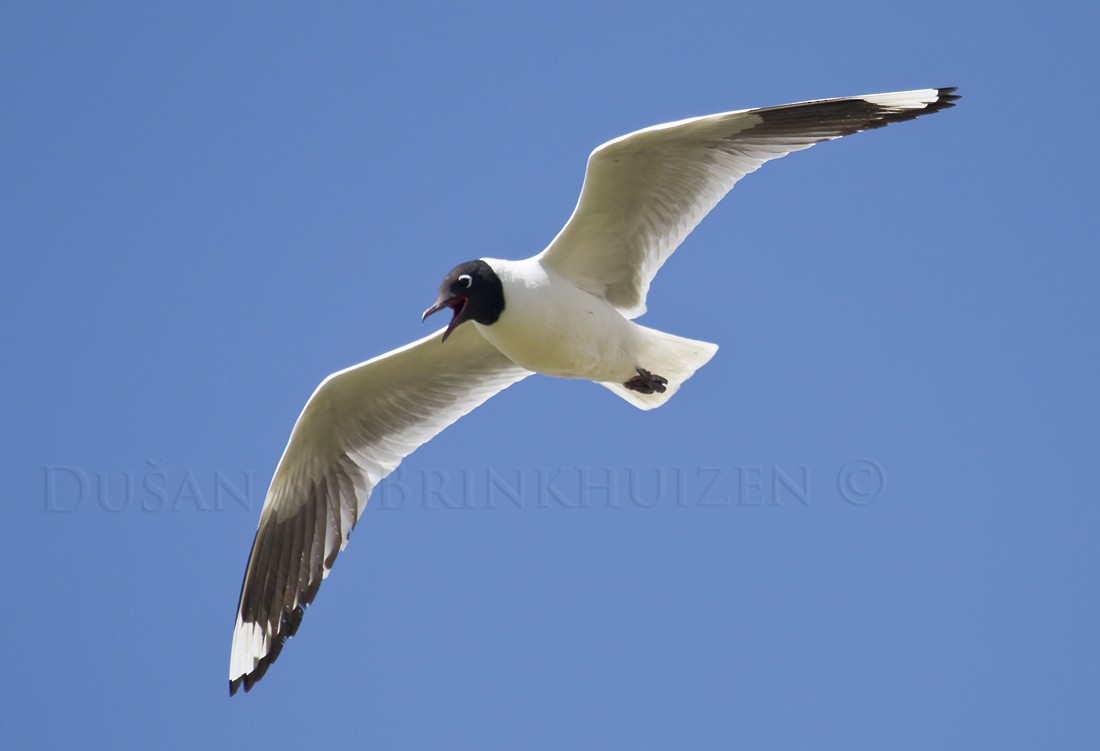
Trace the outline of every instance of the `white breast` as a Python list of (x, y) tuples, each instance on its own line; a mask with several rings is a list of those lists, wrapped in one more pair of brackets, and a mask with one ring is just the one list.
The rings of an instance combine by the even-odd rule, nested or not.
[(490, 325), (475, 324), (484, 337), (518, 366), (546, 375), (602, 381), (623, 382), (635, 375), (637, 340), (636, 326), (605, 301), (580, 289), (562, 277), (546, 269), (535, 259), (516, 261), (484, 259), (500, 277), (504, 289), (505, 309), (498, 321)]

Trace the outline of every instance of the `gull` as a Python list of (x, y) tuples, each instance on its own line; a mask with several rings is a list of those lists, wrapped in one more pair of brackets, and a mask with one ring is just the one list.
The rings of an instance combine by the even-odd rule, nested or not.
[(452, 316), (447, 326), (424, 338), (326, 377), (309, 399), (294, 426), (267, 493), (242, 584), (233, 637), (229, 675), (231, 696), (243, 685), (246, 692), (262, 678), (298, 625), (364, 510), (373, 488), (417, 448), (498, 392), (534, 373), (596, 382), (639, 409), (648, 410), (664, 404), (716, 351), (718, 346), (646, 328), (633, 321), (646, 311), (646, 297), (652, 278), (690, 232), (739, 180), (766, 162), (829, 140), (954, 107), (956, 88), (949, 87), (829, 99), (721, 113), (653, 126), (608, 141), (590, 153), (579, 201), (564, 227), (541, 253), (521, 261), (484, 258), (459, 264), (444, 277), (436, 300), (421, 318), (449, 308)]

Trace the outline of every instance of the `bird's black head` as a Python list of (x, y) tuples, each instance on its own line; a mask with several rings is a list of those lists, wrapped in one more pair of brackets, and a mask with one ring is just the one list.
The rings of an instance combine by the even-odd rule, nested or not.
[(458, 325), (470, 319), (484, 325), (494, 324), (504, 309), (505, 304), (501, 280), (489, 265), (480, 259), (461, 264), (450, 271), (441, 284), (437, 302), (423, 313), (422, 320), (444, 308), (452, 308), (453, 317), (442, 337), (444, 342)]

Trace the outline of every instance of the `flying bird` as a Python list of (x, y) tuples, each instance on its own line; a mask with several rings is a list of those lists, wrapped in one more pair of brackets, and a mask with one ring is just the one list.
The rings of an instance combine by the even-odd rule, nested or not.
[(425, 317), (449, 309), (452, 317), (446, 327), (422, 339), (326, 377), (311, 396), (295, 424), (266, 496), (242, 585), (233, 637), (229, 676), (231, 696), (243, 685), (246, 692), (264, 675), (296, 630), (366, 505), (373, 488), (418, 447), (500, 391), (534, 373), (594, 381), (642, 410), (663, 405), (716, 351), (718, 346), (642, 327), (633, 321), (645, 312), (647, 291), (655, 274), (697, 224), (742, 178), (769, 161), (825, 141), (954, 107), (955, 87), (820, 100), (703, 116), (646, 128), (606, 142), (590, 154), (578, 204), (566, 224), (543, 252), (520, 261), (486, 258), (459, 264), (446, 275)]

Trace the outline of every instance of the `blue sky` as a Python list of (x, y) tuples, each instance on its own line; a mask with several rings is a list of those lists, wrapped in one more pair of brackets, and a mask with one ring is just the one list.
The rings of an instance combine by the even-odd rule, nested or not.
[[(1097, 489), (1100, 279), (1097, 209), (1095, 8), (1085, 3), (559, 3), (537, 10), (506, 4), (33, 4), (0, 8), (0, 212), (5, 506), (0, 531), (9, 609), (3, 625), (2, 734), (13, 747), (216, 748), (232, 745), (410, 748), (1096, 748), (1100, 494)], [(955, 110), (794, 154), (745, 179), (688, 240), (655, 280), (645, 325), (721, 344), (719, 354), (663, 409), (642, 414), (595, 385), (535, 378), (504, 393), (412, 456), (373, 501), (296, 637), (253, 693), (229, 699), (226, 688), (230, 635), (241, 577), (267, 483), (303, 402), (323, 376), (425, 334), (418, 317), (453, 264), (478, 256), (523, 258), (543, 248), (572, 210), (590, 149), (631, 129), (694, 115), (822, 97), (952, 85), (965, 97)]]

